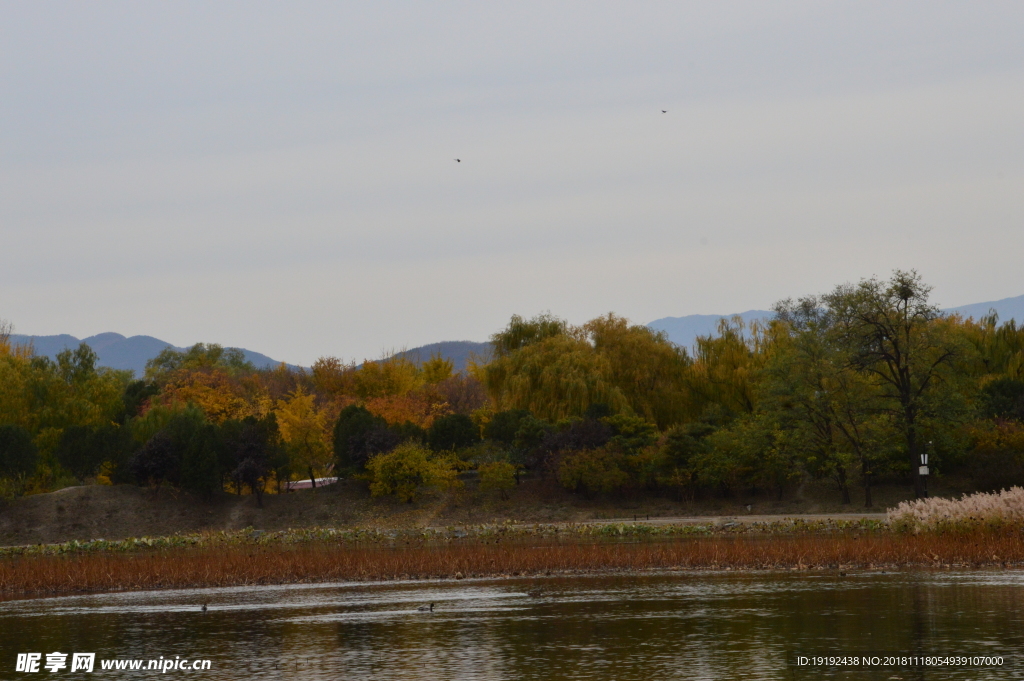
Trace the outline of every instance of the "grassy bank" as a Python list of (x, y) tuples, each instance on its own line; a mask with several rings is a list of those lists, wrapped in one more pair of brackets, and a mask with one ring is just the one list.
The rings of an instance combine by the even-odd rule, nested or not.
[(0, 558), (0, 593), (6, 597), (96, 591), (211, 587), (312, 582), (471, 577), (662, 569), (852, 569), (918, 567), (1024, 566), (1024, 542), (1019, 528), (982, 529), (966, 532), (908, 534), (856, 526), (840, 527), (827, 523), (812, 527), (789, 524), (787, 530), (674, 527), (615, 526), (562, 528), (478, 528), (475, 532), (452, 530), (431, 535), (407, 533), (352, 534), (304, 531), (303, 535), (245, 533), (111, 542), (101, 546), (84, 544), (7, 550)]

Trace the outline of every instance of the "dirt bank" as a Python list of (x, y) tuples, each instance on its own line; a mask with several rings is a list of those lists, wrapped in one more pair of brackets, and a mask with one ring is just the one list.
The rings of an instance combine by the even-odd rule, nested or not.
[[(516, 488), (508, 501), (475, 491), (471, 481), (463, 491), (442, 495), (427, 495), (415, 504), (403, 504), (389, 498), (370, 498), (364, 483), (348, 480), (323, 489), (264, 496), (264, 508), (257, 508), (254, 497), (224, 494), (208, 501), (168, 488), (157, 490), (132, 486), (85, 486), (25, 497), (0, 505), (0, 546), (170, 535), (175, 533), (241, 529), (248, 527), (270, 531), (314, 526), (399, 528), (491, 523), (512, 520), (531, 523), (639, 521), (663, 523), (766, 520), (781, 515), (808, 515), (812, 517), (840, 517), (863, 509), (836, 504), (832, 490), (808, 488), (796, 499), (778, 502), (755, 496), (682, 502), (662, 498), (586, 500), (544, 480), (531, 480)], [(896, 487), (877, 491), (879, 511), (904, 499), (910, 490)]]

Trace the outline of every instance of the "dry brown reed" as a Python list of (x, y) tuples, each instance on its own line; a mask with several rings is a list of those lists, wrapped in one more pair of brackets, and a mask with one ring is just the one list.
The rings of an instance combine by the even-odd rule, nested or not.
[(118, 554), (35, 555), (0, 559), (0, 594), (9, 597), (70, 592), (208, 587), (361, 580), (368, 581), (416, 578), (441, 578), (659, 569), (846, 569), (870, 567), (1015, 565), (1024, 563), (1024, 542), (1017, 531), (984, 532), (919, 535), (872, 533), (813, 534), (789, 536), (718, 536), (655, 542), (533, 542), (474, 543), (408, 547), (396, 549), (320, 544), (291, 547), (242, 546), (208, 549), (184, 549)]
[(888, 510), (888, 520), (893, 527), (918, 532), (925, 532), (940, 529), (965, 529), (986, 525), (992, 527), (1009, 524), (1020, 525), (1024, 520), (1024, 488), (1012, 487), (1001, 492), (966, 494), (959, 499), (935, 497), (901, 502), (896, 508)]

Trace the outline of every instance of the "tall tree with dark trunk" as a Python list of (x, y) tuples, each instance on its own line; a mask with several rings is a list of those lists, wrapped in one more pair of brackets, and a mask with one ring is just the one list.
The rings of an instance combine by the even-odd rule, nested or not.
[(915, 271), (905, 272), (897, 270), (887, 282), (872, 278), (855, 285), (842, 285), (823, 297), (850, 352), (851, 366), (877, 378), (881, 386), (883, 403), (901, 424), (906, 453), (909, 458), (916, 496), (923, 497), (925, 488), (919, 468), (922, 449), (921, 420), (927, 407), (928, 398), (942, 381), (944, 371), (957, 355), (957, 344), (938, 323), (942, 315), (938, 308), (927, 301), (932, 288), (923, 283)]

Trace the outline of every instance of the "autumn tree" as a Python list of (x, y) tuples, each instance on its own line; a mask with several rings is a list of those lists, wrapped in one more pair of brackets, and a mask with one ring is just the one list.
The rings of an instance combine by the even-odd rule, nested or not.
[(319, 395), (332, 400), (337, 400), (340, 396), (355, 395), (355, 376), (357, 369), (353, 363), (346, 363), (336, 357), (320, 357), (313, 364), (310, 371), (313, 390)]
[(353, 378), (353, 386), (356, 396), (363, 400), (392, 395), (403, 395), (423, 385), (423, 380), (420, 372), (415, 363), (400, 355), (393, 355), (377, 361), (367, 361), (355, 371)]
[(580, 329), (571, 329), (563, 322), (545, 314), (527, 322), (515, 315), (506, 330), (493, 335), (491, 341), (495, 348), (495, 358), (484, 367), (485, 382), (493, 400), (500, 409), (524, 409), (541, 418), (551, 421), (581, 416), (592, 403), (604, 403), (616, 410), (627, 409), (629, 404), (622, 392), (607, 378), (612, 372), (608, 359), (598, 354)]
[(447, 380), (453, 376), (454, 364), (452, 361), (441, 356), (440, 353), (436, 353), (420, 365), (420, 375), (425, 384), (435, 384)]
[(181, 351), (169, 346), (152, 359), (146, 362), (145, 379), (162, 385), (172, 375), (181, 371), (200, 371), (218, 369), (232, 376), (255, 371), (255, 366), (245, 359), (243, 351), (237, 348), (225, 348), (217, 344), (197, 343), (186, 350)]
[(437, 455), (422, 447), (413, 443), (405, 443), (388, 452), (376, 454), (369, 459), (366, 466), (371, 480), (370, 488), (372, 496), (395, 495), (399, 500), (410, 503), (414, 501), (422, 488), (429, 487), (445, 490), (461, 486), (453, 459), (449, 456)]
[(289, 453), (292, 466), (297, 469), (307, 471), (314, 487), (318, 471), (321, 476), (332, 464), (333, 453), (327, 430), (326, 416), (316, 407), (314, 396), (305, 392), (300, 387), (285, 400), (280, 400), (275, 411), (281, 434)]

